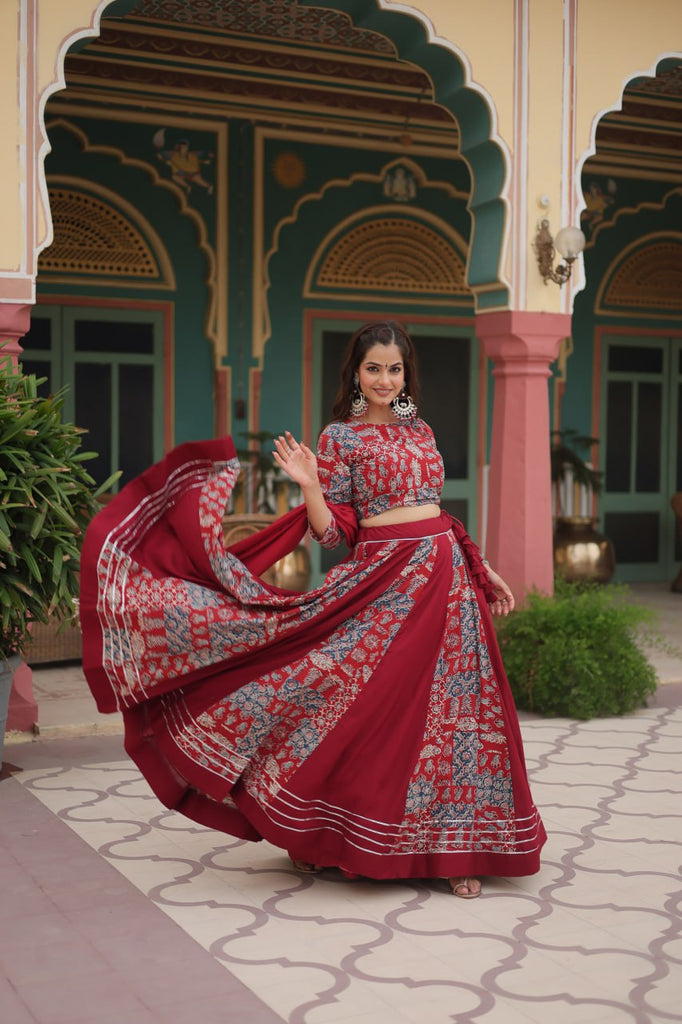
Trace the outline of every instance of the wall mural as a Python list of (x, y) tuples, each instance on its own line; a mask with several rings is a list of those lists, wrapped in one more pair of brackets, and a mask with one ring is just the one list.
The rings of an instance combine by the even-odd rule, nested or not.
[(590, 180), (583, 192), (586, 207), (581, 214), (581, 229), (588, 235), (603, 219), (609, 208), (615, 204), (617, 191), (617, 183), (612, 177), (603, 182), (595, 179)]
[(214, 186), (203, 177), (202, 168), (210, 166), (215, 158), (213, 153), (198, 149), (192, 149), (189, 138), (178, 138), (169, 148), (166, 141), (166, 128), (161, 128), (153, 135), (153, 143), (157, 152), (157, 158), (169, 167), (172, 180), (182, 188), (188, 196), (191, 192), (194, 185), (206, 189), (207, 195), (212, 195)]

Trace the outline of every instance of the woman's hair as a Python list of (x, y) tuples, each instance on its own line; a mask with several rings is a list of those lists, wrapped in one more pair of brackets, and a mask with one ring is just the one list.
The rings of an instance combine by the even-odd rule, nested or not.
[(354, 389), (353, 378), (369, 349), (378, 344), (386, 346), (395, 343), (401, 353), (404, 369), (406, 391), (418, 405), (419, 399), (419, 386), (416, 355), (413, 343), (404, 326), (397, 321), (386, 320), (367, 323), (353, 334), (349, 341), (342, 366), (340, 384), (332, 410), (333, 420), (342, 420), (350, 416), (351, 400)]

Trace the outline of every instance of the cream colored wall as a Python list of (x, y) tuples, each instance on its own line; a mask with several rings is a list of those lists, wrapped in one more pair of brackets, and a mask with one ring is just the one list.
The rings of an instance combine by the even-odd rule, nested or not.
[[(396, 0), (379, 0), (381, 7), (424, 14), (435, 41), (450, 41), (470, 71), (471, 81), (489, 98), (497, 140), (511, 159), (506, 193), (509, 209), (505, 273), (512, 290), (512, 308), (562, 310), (571, 302), (568, 291), (542, 285), (536, 270), (532, 242), (538, 219), (546, 213), (554, 230), (579, 207), (579, 172), (583, 160), (591, 151), (593, 130), (597, 116), (619, 103), (624, 85), (638, 72), (653, 70), (658, 59), (672, 52), (682, 54), (682, 0), (546, 0), (414, 0), (412, 4)], [(2, 230), (0, 234), (0, 300), (8, 298), (9, 279), (23, 268), (24, 276), (35, 272), (35, 253), (47, 236), (37, 154), (44, 145), (39, 118), (40, 105), (62, 77), (61, 59), (67, 44), (96, 25), (108, 0), (1, 0), (0, 5), (0, 123), (6, 143), (6, 157), (0, 164), (0, 195), (2, 199)], [(35, 157), (32, 165), (22, 160), (25, 141)], [(21, 66), (25, 71), (23, 96), (17, 85)], [(547, 195), (549, 205), (542, 209), (537, 201)]]
[(619, 107), (623, 88), (637, 73), (654, 73), (658, 60), (667, 55), (682, 55), (682, 0), (601, 0), (597, 3), (587, 1), (579, 4), (577, 27), (578, 40), (576, 126), (579, 155), (592, 152), (592, 134), (596, 119), (613, 106)]
[(48, 226), (45, 191), (41, 188), (42, 160), (47, 149), (41, 122), (41, 111), (47, 96), (63, 79), (63, 54), (68, 45), (81, 35), (91, 33), (109, 0), (29, 0), (0, 0), (0, 124), (6, 144), (6, 157), (0, 164), (0, 195), (2, 199), (0, 242), (0, 301), (32, 301), (38, 249), (48, 238)]
[(24, 247), (21, 226), (21, 185), (23, 174), (21, 155), (22, 135), (17, 87), (19, 64), (18, 32), (19, 0), (4, 0), (0, 5), (0, 133), (6, 143), (5, 154), (0, 164), (0, 194), (2, 205), (0, 239), (0, 268), (14, 272), (19, 271), (22, 261)]
[[(381, 7), (418, 10), (428, 17), (435, 38), (454, 41), (457, 51), (465, 55), (473, 80), (491, 99), (501, 143), (513, 157), (508, 184), (509, 236), (504, 270), (511, 286), (512, 308), (539, 310), (567, 311), (571, 304), (570, 289), (544, 285), (537, 272), (532, 242), (540, 218), (546, 216), (554, 233), (567, 222), (577, 223), (581, 204), (580, 171), (585, 158), (593, 151), (593, 134), (599, 116), (619, 103), (624, 86), (639, 72), (654, 72), (657, 61), (667, 54), (682, 55), (682, 0), (537, 0), (417, 0), (406, 4), (398, 0), (380, 0)], [(516, 65), (517, 54), (527, 56), (525, 68)], [(543, 195), (549, 200), (545, 207), (538, 202)]]

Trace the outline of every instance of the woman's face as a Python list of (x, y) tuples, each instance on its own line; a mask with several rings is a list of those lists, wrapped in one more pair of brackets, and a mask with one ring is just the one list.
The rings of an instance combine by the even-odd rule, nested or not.
[(404, 386), (405, 376), (403, 358), (397, 345), (393, 342), (386, 345), (377, 343), (367, 351), (358, 368), (359, 385), (369, 404), (368, 414), (372, 410), (386, 412), (392, 400), (398, 396)]

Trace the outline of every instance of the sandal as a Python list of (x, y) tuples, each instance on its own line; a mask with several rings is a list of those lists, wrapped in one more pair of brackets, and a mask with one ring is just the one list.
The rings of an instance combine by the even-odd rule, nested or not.
[(462, 877), (458, 878), (449, 878), (448, 881), (453, 894), (458, 897), (464, 899), (472, 899), (477, 898), (481, 895), (482, 887), (479, 879), (470, 877)]
[(320, 873), (323, 869), (323, 865), (317, 865), (313, 863), (291, 857), (289, 857), (294, 868), (301, 873), (310, 874), (315, 874)]

